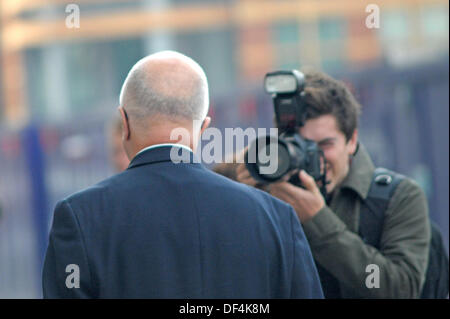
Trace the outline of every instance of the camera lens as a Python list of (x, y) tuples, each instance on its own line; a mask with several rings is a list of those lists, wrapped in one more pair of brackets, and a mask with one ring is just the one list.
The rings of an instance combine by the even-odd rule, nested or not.
[[(290, 156), (284, 144), (278, 143), (277, 151), (277, 155), (270, 154), (270, 144), (266, 146), (261, 147), (258, 153), (256, 165), (259, 173), (266, 178), (271, 180), (275, 180), (281, 177), (288, 172), (290, 165)], [(274, 160), (277, 166), (275, 172), (270, 174), (265, 174), (261, 171), (261, 167), (266, 167), (272, 164)], [(260, 160), (263, 156), (270, 159), (270, 161), (265, 163), (261, 163)]]

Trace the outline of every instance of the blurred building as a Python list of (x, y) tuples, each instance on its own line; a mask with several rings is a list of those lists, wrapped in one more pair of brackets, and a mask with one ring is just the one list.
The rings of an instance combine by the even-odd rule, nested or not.
[[(430, 203), (430, 217), (442, 227), (448, 250), (449, 192), (449, 89), (449, 4), (447, 0), (374, 0), (380, 11), (380, 28), (366, 27), (366, 19), (373, 12), (366, 12), (367, 1), (343, 0), (0, 0), (0, 207), (0, 297), (40, 297), (40, 273), (53, 208), (58, 199), (97, 182), (113, 173), (108, 163), (105, 125), (117, 107), (120, 88), (131, 66), (140, 58), (160, 50), (177, 50), (193, 58), (203, 66), (210, 82), (211, 105), (210, 112), (215, 127), (272, 127), (273, 106), (262, 88), (263, 77), (269, 70), (311, 67), (324, 71), (347, 82), (363, 106), (360, 135), (377, 165), (393, 169), (416, 179), (426, 192)], [(67, 27), (72, 22), (74, 3), (80, 14), (80, 28)]]
[[(448, 0), (385, 0), (373, 1), (380, 7), (380, 29), (367, 29), (365, 21), (370, 12), (366, 12), (367, 2), (351, 0), (235, 0), (80, 0), (76, 1), (52, 0), (2, 0), (1, 4), (2, 56), (2, 107), (0, 112), (2, 121), (13, 125), (27, 122), (30, 118), (61, 119), (80, 113), (100, 111), (117, 104), (118, 91), (126, 73), (136, 60), (150, 53), (163, 49), (179, 50), (200, 62), (205, 69), (211, 83), (212, 97), (229, 94), (238, 88), (260, 86), (265, 73), (270, 70), (311, 66), (336, 74), (343, 70), (353, 70), (383, 63), (401, 66), (423, 62), (448, 54)], [(67, 28), (65, 20), (72, 14), (68, 5), (75, 2), (80, 12), (80, 28)]]

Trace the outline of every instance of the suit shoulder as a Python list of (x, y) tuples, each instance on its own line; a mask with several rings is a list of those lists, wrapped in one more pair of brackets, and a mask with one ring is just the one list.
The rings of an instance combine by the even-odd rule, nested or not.
[(118, 183), (123, 178), (125, 172), (121, 172), (121, 173), (114, 175), (103, 180), (93, 185), (81, 190), (71, 194), (61, 200), (61, 201), (65, 201), (69, 203), (76, 203), (80, 201), (84, 201), (92, 198), (96, 198), (106, 191), (105, 190), (114, 185)]
[(259, 189), (234, 181), (228, 178), (214, 172), (210, 171), (211, 174), (225, 187), (233, 191), (249, 198), (256, 204), (260, 206), (270, 207), (270, 210), (276, 212), (274, 213), (282, 214), (282, 212), (290, 212), (294, 209), (288, 204), (274, 197), (268, 193)]

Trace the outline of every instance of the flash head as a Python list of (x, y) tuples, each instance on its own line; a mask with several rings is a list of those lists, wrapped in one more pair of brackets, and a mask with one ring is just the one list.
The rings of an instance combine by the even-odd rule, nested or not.
[(267, 93), (272, 94), (292, 94), (303, 91), (305, 81), (303, 73), (302, 73), (297, 70), (292, 70), (290, 71), (277, 71), (266, 74), (264, 81), (264, 86)]

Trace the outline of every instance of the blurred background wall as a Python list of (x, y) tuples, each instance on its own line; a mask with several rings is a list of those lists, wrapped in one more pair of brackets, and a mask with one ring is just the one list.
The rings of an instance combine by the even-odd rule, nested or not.
[[(168, 49), (180, 51), (198, 61), (204, 68), (210, 84), (212, 126), (222, 129), (226, 127), (271, 127), (273, 112), (271, 101), (261, 88), (264, 74), (277, 69), (312, 68), (322, 70), (348, 83), (363, 106), (360, 135), (377, 165), (396, 170), (412, 177), (423, 187), (429, 199), (430, 217), (441, 226), (448, 251), (449, 231), (449, 89), (449, 20), (447, 0), (372, 0), (380, 9), (380, 28), (366, 28), (366, 2), (353, 0), (154, 0), (0, 0), (0, 298), (35, 298), (41, 296), (40, 275), (53, 209), (57, 200), (113, 174), (108, 155), (106, 125), (116, 111), (120, 87), (128, 71), (137, 60), (153, 52)], [(65, 21), (72, 11), (66, 9), (69, 4), (76, 4), (80, 12), (80, 28), (68, 28)]]

